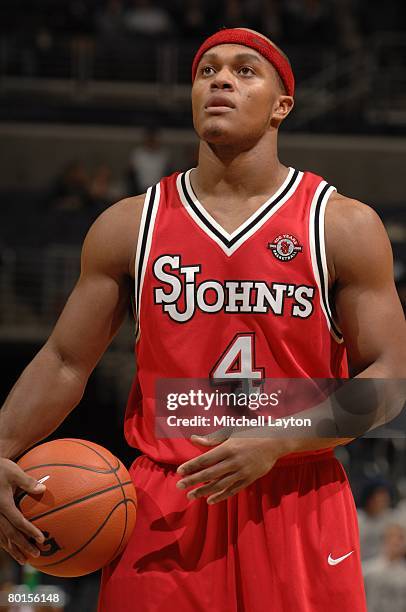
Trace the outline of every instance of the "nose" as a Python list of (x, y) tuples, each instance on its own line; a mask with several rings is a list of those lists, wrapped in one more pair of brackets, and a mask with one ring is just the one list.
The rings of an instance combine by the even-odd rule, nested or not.
[(234, 90), (233, 79), (233, 75), (227, 67), (223, 67), (222, 69), (217, 72), (215, 76), (212, 80), (210, 85), (212, 90), (218, 90), (216, 89), (227, 90)]

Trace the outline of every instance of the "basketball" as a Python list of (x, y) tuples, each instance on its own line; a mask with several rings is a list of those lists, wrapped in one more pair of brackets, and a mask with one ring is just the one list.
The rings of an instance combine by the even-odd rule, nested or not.
[(94, 443), (78, 439), (60, 439), (39, 445), (28, 452), (18, 461), (18, 465), (31, 476), (43, 482), (47, 488), (43, 494), (33, 496), (23, 492), (16, 495), (16, 503), (23, 515), (44, 533), (45, 542), (38, 546), (41, 552), (39, 557), (30, 559), (30, 564), (44, 573), (64, 577), (76, 577), (96, 571), (111, 561), (125, 548), (135, 524), (137, 503), (135, 490), (128, 471), (120, 461), (106, 449)]

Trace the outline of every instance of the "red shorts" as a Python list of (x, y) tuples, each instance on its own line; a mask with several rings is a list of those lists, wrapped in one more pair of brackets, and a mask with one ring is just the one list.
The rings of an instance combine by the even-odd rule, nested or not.
[(367, 612), (360, 563), (357, 516), (349, 484), (341, 464), (329, 453), (282, 460), (267, 474), (231, 498), (211, 506), (202, 498), (190, 502), (175, 485), (179, 478), (173, 467), (155, 463), (145, 456), (138, 457), (130, 470), (137, 489), (139, 501), (137, 523), (129, 543), (122, 555), (104, 569), (99, 600), (99, 612), (356, 612)]

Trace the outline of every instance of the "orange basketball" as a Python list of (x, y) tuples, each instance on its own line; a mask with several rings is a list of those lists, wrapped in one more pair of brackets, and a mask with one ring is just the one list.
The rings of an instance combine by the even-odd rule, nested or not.
[(41, 554), (38, 558), (30, 557), (29, 563), (42, 572), (57, 576), (69, 577), (85, 575), (101, 568), (121, 553), (128, 541), (135, 524), (137, 503), (135, 490), (128, 471), (118, 459), (102, 446), (81, 439), (59, 439), (38, 446), (29, 451), (18, 461), (18, 465), (31, 476), (38, 480), (42, 479), (47, 488), (45, 493), (38, 495), (29, 495), (23, 492), (16, 496), (16, 503), (26, 518), (42, 531), (46, 538), (44, 544), (40, 545)]

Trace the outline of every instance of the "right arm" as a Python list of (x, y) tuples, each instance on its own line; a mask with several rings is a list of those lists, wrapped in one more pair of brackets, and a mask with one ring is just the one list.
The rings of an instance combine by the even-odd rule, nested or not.
[(16, 550), (9, 544), (13, 542), (21, 549), (27, 551), (21, 531), (29, 536), (37, 537), (41, 535), (38, 529), (25, 520), (15, 506), (13, 500), (13, 492), (17, 486), (29, 492), (45, 490), (40, 486), (35, 488), (37, 483), (10, 460), (53, 432), (79, 402), (83, 395), (88, 378), (117, 331), (128, 309), (139, 223), (142, 210), (143, 196), (122, 201), (106, 210), (91, 227), (83, 245), (80, 277), (49, 339), (24, 371), (9, 394), (0, 413), (0, 544), (17, 559)]

